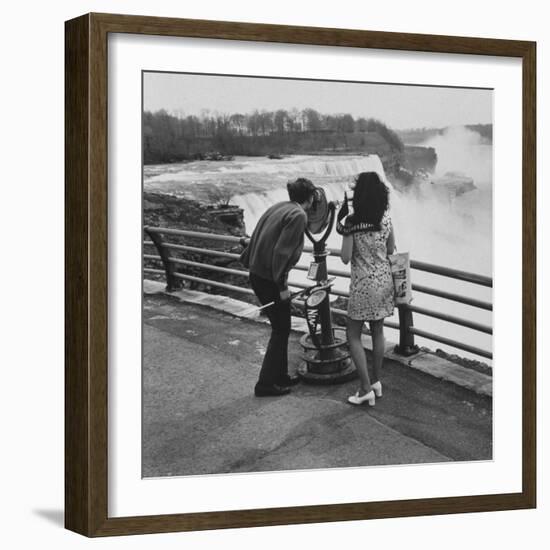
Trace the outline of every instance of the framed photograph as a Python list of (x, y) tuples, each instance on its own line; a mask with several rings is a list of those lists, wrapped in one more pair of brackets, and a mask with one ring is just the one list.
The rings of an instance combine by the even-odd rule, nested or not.
[(89, 13), (66, 23), (66, 209), (66, 421), (66, 527), (88, 537), (519, 509), (536, 507), (536, 156), (536, 46), (534, 42)]

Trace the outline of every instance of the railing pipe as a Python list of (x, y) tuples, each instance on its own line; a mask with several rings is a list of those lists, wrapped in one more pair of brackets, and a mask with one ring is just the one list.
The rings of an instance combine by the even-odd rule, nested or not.
[(493, 357), (492, 353), (486, 350), (466, 344), (457, 341), (452, 339), (447, 338), (422, 330), (411, 327), (410, 330), (413, 334), (438, 342), (448, 345), (452, 347), (466, 351), (471, 353), (477, 355), (490, 359), (494, 358)]
[(410, 265), (411, 269), (414, 269), (435, 274), (452, 278), (458, 280), (464, 281), (483, 286), (489, 287), (493, 286), (492, 278), (486, 276), (445, 267), (414, 260), (410, 260)]
[(459, 325), (481, 332), (488, 334), (492, 334), (493, 332), (492, 327), (472, 321), (458, 317), (442, 313), (410, 304), (407, 306), (412, 312), (442, 320), (454, 324)]
[[(410, 265), (411, 269), (423, 271), (464, 281), (483, 286), (492, 287), (492, 278), (474, 273), (459, 270), (415, 260), (411, 260)], [(340, 249), (332, 248), (327, 248), (328, 255), (336, 257), (340, 257)], [(310, 246), (304, 246), (304, 252), (313, 252), (313, 248)]]
[(198, 253), (206, 255), (217, 256), (235, 260), (239, 260), (240, 256), (239, 254), (232, 253), (216, 250), (207, 249), (185, 245), (179, 245), (172, 243), (165, 243), (164, 246), (171, 250), (176, 250), (186, 252)]
[[(437, 289), (420, 285), (413, 284), (412, 289), (418, 292), (435, 296), (485, 310), (491, 311), (493, 307), (491, 303), (451, 293)], [(237, 254), (227, 252), (171, 243), (163, 242), (165, 248), (222, 257), (234, 260), (238, 260), (240, 256)], [(328, 275), (349, 279), (351, 274), (347, 271), (335, 269), (328, 269)], [(293, 269), (301, 271), (308, 271), (310, 267), (301, 265), (296, 265)], [(347, 297), (349, 295), (340, 291), (333, 292), (341, 296)], [(145, 241), (144, 244), (150, 245), (154, 245), (153, 241)]]
[(254, 295), (254, 292), (250, 289), (228, 284), (210, 280), (199, 277), (177, 273), (174, 275), (179, 279), (200, 283), (211, 286), (221, 288), (232, 291), (250, 295)]
[(144, 268), (143, 271), (145, 272), (152, 273), (156, 274), (165, 275), (165, 271), (163, 270), (151, 268)]
[[(478, 274), (459, 270), (415, 260), (410, 260), (411, 268), (476, 284), (483, 286), (492, 287), (492, 278)], [(245, 247), (248, 242), (249, 237), (242, 237), (184, 230), (173, 229), (169, 228), (147, 227), (144, 230), (151, 233), (182, 236), (214, 240), (231, 243), (240, 244)], [(333, 248), (327, 248), (326, 250), (330, 256), (340, 256), (340, 250)], [(306, 245), (303, 250), (306, 252), (313, 252), (313, 246)]]
[(239, 244), (247, 243), (246, 237), (240, 237), (227, 235), (223, 235), (211, 233), (199, 232), (166, 228), (147, 227), (143, 229), (150, 234), (157, 234), (174, 235), (192, 238), (197, 238)]
[(170, 261), (176, 264), (185, 265), (228, 274), (230, 274), (239, 276), (248, 277), (249, 275), (248, 271), (238, 270), (217, 266), (210, 264), (206, 264), (178, 258), (171, 258)]
[(427, 294), (468, 305), (482, 309), (492, 311), (493, 307), (491, 303), (467, 297), (421, 285), (412, 284), (412, 290), (418, 292)]
[(145, 228), (145, 231), (154, 244), (158, 252), (164, 267), (166, 274), (166, 279), (167, 283), (166, 290), (168, 292), (172, 292), (182, 287), (181, 285), (175, 277), (175, 271), (174, 266), (170, 261), (170, 256), (168, 250), (163, 245), (162, 235), (158, 232), (155, 231), (150, 228)]
[[(250, 295), (255, 294), (250, 289), (176, 272), (174, 266), (183, 265), (240, 276), (248, 276), (248, 272), (169, 256), (169, 250), (174, 250), (223, 257), (233, 260), (239, 260), (239, 254), (167, 242), (163, 241), (163, 235), (169, 235), (237, 244), (245, 247), (249, 238), (217, 234), (164, 228), (145, 227), (145, 231), (152, 241), (144, 241), (145, 246), (155, 245), (160, 256), (144, 254), (144, 259), (157, 260), (163, 263), (165, 271), (151, 268), (144, 268), (145, 272), (159, 274), (165, 273), (168, 291), (174, 290), (180, 284), (180, 280), (192, 281)], [(415, 328), (413, 324), (413, 313), (429, 316), (487, 334), (492, 334), (492, 327), (476, 322), (413, 305), (398, 307), (399, 317), (399, 324), (388, 321), (383, 325), (400, 331), (400, 340), (396, 351), (408, 355), (416, 352), (418, 348), (413, 342), (416, 335), (491, 359), (492, 355), (489, 351)], [(411, 260), (411, 268), (491, 288), (493, 280), (489, 277), (423, 262)], [(492, 312), (492, 303), (467, 297), (422, 285), (415, 284), (411, 286), (414, 291), (461, 303)], [(338, 269), (328, 269), (328, 275), (350, 279), (350, 272)], [(338, 296), (349, 298), (349, 292), (333, 289), (332, 293)], [(308, 288), (308, 284), (289, 281), (289, 286), (299, 288)], [(332, 256), (340, 256), (340, 249), (328, 248), (327, 253)], [(308, 266), (297, 265), (294, 269), (307, 272)], [(304, 252), (314, 252), (313, 247), (305, 245)], [(344, 310), (332, 308), (333, 313), (346, 314)]]

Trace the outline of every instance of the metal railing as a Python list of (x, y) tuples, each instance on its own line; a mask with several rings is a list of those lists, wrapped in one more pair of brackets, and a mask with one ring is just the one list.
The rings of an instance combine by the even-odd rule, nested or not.
[[(246, 246), (248, 238), (226, 235), (156, 227), (146, 227), (145, 232), (151, 240), (143, 242), (144, 246), (155, 247), (159, 255), (144, 253), (143, 258), (147, 260), (154, 260), (162, 263), (163, 270), (145, 266), (143, 272), (166, 276), (167, 291), (173, 291), (181, 287), (181, 281), (188, 281), (243, 294), (254, 295), (250, 288), (193, 275), (177, 270), (178, 266), (242, 277), (244, 282), (248, 276), (248, 271), (244, 269), (236, 269), (177, 257), (172, 252), (190, 253), (223, 258), (231, 262), (240, 260), (238, 253), (166, 241), (165, 236), (195, 240), (208, 240), (214, 243)], [(492, 360), (492, 352), (469, 344), (416, 328), (413, 322), (413, 314), (421, 315), (430, 317), (486, 334), (492, 335), (492, 327), (476, 322), (431, 309), (410, 304), (398, 306), (399, 323), (385, 321), (383, 325), (399, 331), (399, 343), (396, 347), (396, 352), (406, 356), (417, 352), (418, 348), (415, 344), (415, 335), (459, 349)], [(491, 278), (485, 276), (418, 261), (410, 260), (411, 269), (486, 287), (492, 288), (493, 283)], [(488, 311), (492, 311), (492, 303), (422, 285), (412, 284), (413, 292), (422, 293)], [(328, 268), (328, 275), (350, 279), (349, 271)], [(289, 280), (289, 287), (308, 288), (307, 284), (294, 280)], [(333, 288), (331, 294), (349, 299), (348, 292)], [(327, 251), (330, 256), (340, 257), (340, 250), (328, 248)], [(297, 265), (292, 271), (307, 271), (309, 266)], [(333, 313), (347, 315), (344, 310), (332, 308)], [(304, 252), (312, 252), (312, 246), (304, 246)]]

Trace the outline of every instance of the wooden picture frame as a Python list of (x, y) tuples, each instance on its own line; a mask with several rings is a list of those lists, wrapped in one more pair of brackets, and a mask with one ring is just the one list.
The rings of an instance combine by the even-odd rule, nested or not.
[[(66, 22), (65, 32), (66, 120), (65, 148), (66, 324), (65, 389), (65, 527), (87, 536), (102, 536), (383, 518), (532, 508), (536, 506), (536, 140), (536, 46), (534, 42), (351, 30), (103, 14), (88, 14)], [(511, 57), (521, 59), (523, 75), (523, 179), (522, 183), (523, 247), (523, 387), (522, 491), (517, 493), (340, 504), (132, 517), (108, 517), (108, 509), (107, 302), (108, 298), (107, 131), (107, 38), (109, 33), (117, 33), (334, 46)]]

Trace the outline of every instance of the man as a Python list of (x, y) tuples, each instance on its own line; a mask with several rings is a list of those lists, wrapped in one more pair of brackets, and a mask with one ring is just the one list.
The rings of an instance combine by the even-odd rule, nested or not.
[(248, 246), (241, 256), (241, 261), (245, 267), (249, 268), (251, 286), (262, 305), (275, 300), (275, 304), (265, 309), (272, 328), (271, 335), (263, 361), (255, 391), (256, 397), (285, 395), (290, 392), (290, 386), (296, 384), (299, 380), (297, 376), (291, 377), (288, 373), (288, 340), (291, 328), (290, 297), (287, 281), (289, 271), (298, 261), (303, 250), (304, 234), (307, 224), (307, 211), (312, 207), (316, 189), (310, 180), (301, 178), (287, 184), (289, 201), (276, 204), (268, 209), (262, 216), (255, 227)]

